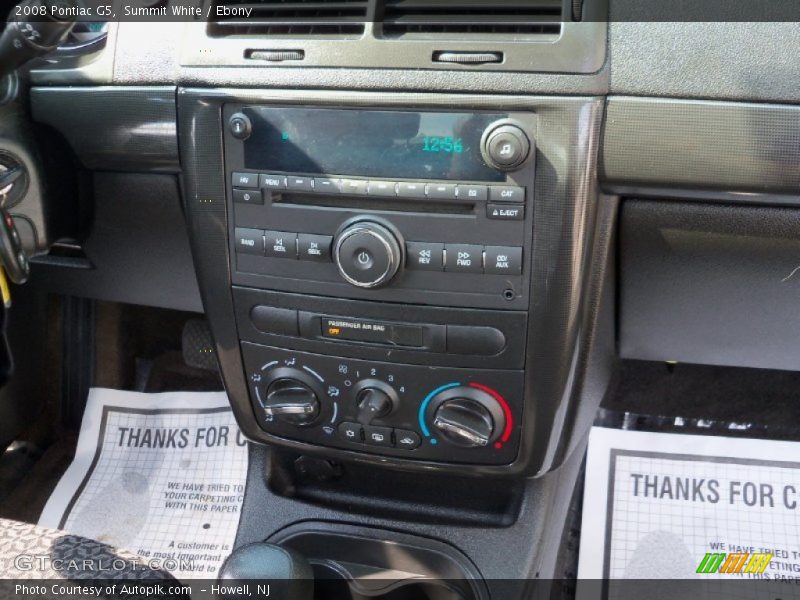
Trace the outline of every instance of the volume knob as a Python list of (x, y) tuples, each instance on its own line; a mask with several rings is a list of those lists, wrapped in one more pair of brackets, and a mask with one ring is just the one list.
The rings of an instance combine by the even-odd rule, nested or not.
[(345, 228), (337, 237), (334, 247), (334, 259), (340, 274), (351, 285), (363, 288), (375, 288), (387, 284), (396, 274), (402, 262), (402, 248), (396, 237), (387, 227), (373, 221), (360, 221)]

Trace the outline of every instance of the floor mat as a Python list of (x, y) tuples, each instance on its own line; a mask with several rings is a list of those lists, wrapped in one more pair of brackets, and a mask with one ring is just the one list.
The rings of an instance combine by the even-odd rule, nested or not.
[(235, 423), (225, 393), (184, 392), (147, 394), (96, 388), (90, 391), (74, 460), (53, 492), (39, 519), (39, 525), (61, 529), (135, 552), (154, 561), (180, 578), (212, 578), (232, 547), (238, 526), (247, 472), (247, 446)]
[[(748, 589), (744, 597), (758, 598), (798, 597), (797, 578), (800, 571), (800, 553), (797, 546), (800, 531), (800, 444), (794, 442), (621, 430), (595, 427), (591, 434), (587, 459), (580, 547), (578, 598), (598, 596), (580, 591), (598, 589), (580, 580), (682, 580), (684, 594), (701, 598), (701, 591), (709, 594), (708, 582), (758, 583), (758, 589)], [(615, 597), (608, 585), (601, 597)], [(675, 589), (665, 586), (663, 590), (673, 598)], [(706, 588), (693, 587), (692, 581), (702, 581)], [(629, 597), (630, 588), (620, 587), (626, 591), (616, 597)]]

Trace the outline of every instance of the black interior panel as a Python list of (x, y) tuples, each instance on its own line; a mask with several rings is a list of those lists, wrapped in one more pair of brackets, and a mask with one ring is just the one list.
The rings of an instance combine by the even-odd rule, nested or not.
[(626, 358), (797, 370), (800, 366), (796, 342), (800, 337), (800, 322), (797, 318), (797, 300), (800, 289), (800, 211), (788, 208), (629, 200), (622, 205), (620, 221), (620, 276), (619, 351)]

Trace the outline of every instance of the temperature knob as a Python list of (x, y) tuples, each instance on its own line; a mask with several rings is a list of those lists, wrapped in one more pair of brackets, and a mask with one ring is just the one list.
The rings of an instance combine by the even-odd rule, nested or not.
[(488, 445), (495, 429), (494, 421), (488, 409), (478, 402), (467, 398), (455, 398), (444, 402), (440, 405), (435, 414), (433, 424), (444, 438), (458, 445), (468, 447), (482, 447)]
[(498, 440), (504, 433), (508, 424), (503, 406), (488, 388), (474, 384), (452, 387), (436, 395), (432, 400), (429, 413), (432, 425), (442, 439), (459, 446), (469, 448), (482, 448)]
[(271, 416), (281, 421), (298, 426), (310, 425), (318, 418), (320, 411), (320, 404), (317, 395), (312, 388), (300, 380), (289, 377), (285, 377), (273, 381), (267, 388), (266, 397), (263, 407), (266, 415)]
[(334, 247), (334, 259), (340, 274), (348, 283), (361, 288), (375, 288), (386, 284), (394, 277), (402, 263), (402, 247), (395, 236), (387, 227), (372, 221), (359, 221), (345, 228), (337, 237)]

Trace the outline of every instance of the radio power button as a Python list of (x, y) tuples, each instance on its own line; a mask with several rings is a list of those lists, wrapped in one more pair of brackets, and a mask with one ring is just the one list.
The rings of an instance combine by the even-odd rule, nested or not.
[(396, 237), (387, 227), (373, 221), (360, 221), (347, 227), (338, 235), (334, 244), (334, 259), (340, 274), (351, 285), (363, 288), (375, 288), (386, 284), (394, 277), (402, 263), (402, 248)]

